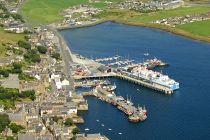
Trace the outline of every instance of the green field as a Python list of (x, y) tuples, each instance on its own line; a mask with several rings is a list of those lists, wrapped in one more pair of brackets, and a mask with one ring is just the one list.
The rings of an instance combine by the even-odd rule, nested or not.
[(149, 22), (154, 21), (159, 19), (170, 18), (168, 17), (184, 16), (188, 14), (199, 14), (206, 13), (210, 11), (210, 6), (198, 6), (194, 7), (183, 7), (171, 10), (157, 11), (159, 12), (148, 13), (140, 15), (135, 16), (129, 19), (129, 20), (137, 22)]
[[(101, 0), (101, 2), (97, 3), (88, 3), (89, 0), (26, 0), (26, 1), (22, 8), (22, 12), (24, 16), (25, 19), (34, 25), (45, 24), (47, 24), (61, 20), (63, 18), (60, 14), (62, 10), (70, 7), (82, 4), (88, 4), (98, 8), (103, 8), (107, 6), (104, 2), (107, 0)], [(114, 2), (118, 2), (122, 0), (108, 0)]]
[(81, 4), (85, 4), (89, 1), (87, 0), (27, 0), (23, 6), (22, 9), (23, 14), (25, 19), (31, 23), (34, 24), (46, 24), (58, 21), (62, 19), (62, 15), (61, 17), (59, 14), (62, 10), (71, 6), (73, 6)]
[(205, 4), (209, 3), (209, 0), (185, 0), (183, 1), (190, 2), (191, 2), (199, 4)]
[(33, 24), (46, 24), (50, 23), (55, 22), (62, 19), (62, 16), (58, 14), (62, 11), (62, 10), (71, 6), (88, 3), (86, 2), (89, 0), (27, 0), (23, 6), (22, 9), (23, 15), (26, 20)]
[(5, 32), (3, 28), (1, 26), (0, 28), (0, 57), (3, 57), (6, 50), (6, 47), (3, 45), (1, 44), (8, 44), (6, 43), (14, 44), (18, 42), (19, 40), (23, 40), (25, 35), (23, 34), (19, 34), (9, 33)]
[[(88, 3), (88, 0), (27, 0), (22, 8), (23, 14), (27, 20), (31, 23), (36, 25), (39, 24), (47, 24), (58, 21), (62, 19), (62, 17), (59, 13), (64, 9), (73, 6), (81, 4), (89, 4), (99, 8), (103, 8), (107, 5), (103, 2), (107, 0), (101, 0), (101, 2), (99, 3)], [(186, 7), (170, 10), (161, 11), (150, 13), (141, 14), (136, 12), (133, 17), (127, 17), (129, 12), (124, 12), (123, 14), (129, 21), (136, 22), (149, 22), (160, 19), (177, 16), (182, 16), (188, 14), (196, 14), (205, 13), (209, 11), (210, 11), (210, 7), (204, 6), (198, 6), (196, 7)], [(107, 13), (104, 14), (106, 15), (101, 15), (101, 17), (113, 16), (111, 11)], [(108, 0), (114, 2), (119, 2), (123, 0), (121, 0)], [(123, 13), (118, 13), (119, 15)]]
[(178, 28), (189, 32), (194, 34), (203, 36), (210, 37), (210, 20), (205, 20), (207, 21), (198, 22), (190, 23), (182, 25), (177, 26)]

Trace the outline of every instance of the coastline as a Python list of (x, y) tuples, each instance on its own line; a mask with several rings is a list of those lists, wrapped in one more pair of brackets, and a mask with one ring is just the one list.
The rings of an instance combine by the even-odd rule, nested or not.
[(70, 27), (72, 26), (67, 26), (56, 28), (56, 30), (60, 31), (64, 30), (73, 29), (82, 28), (95, 26), (101, 24), (108, 22), (110, 21), (108, 20), (99, 20), (101, 21), (94, 22), (90, 24), (82, 25), (74, 26)]
[(71, 27), (69, 26), (57, 28), (55, 28), (59, 31), (65, 30), (72, 29), (82, 28), (95, 26), (99, 24), (101, 24), (107, 22), (111, 22), (121, 24), (133, 26), (147, 27), (148, 28), (156, 29), (164, 31), (177, 35), (191, 39), (204, 42), (209, 43), (210, 43), (210, 37), (207, 37), (196, 35), (192, 33), (184, 31), (183, 30), (170, 27), (156, 24), (144, 23), (139, 23), (141, 22), (135, 23), (137, 22), (131, 22), (122, 20), (110, 19), (103, 19), (101, 20), (90, 24), (84, 25)]
[(156, 24), (151, 24), (147, 23), (149, 24), (143, 23), (127, 22), (115, 20), (111, 22), (122, 24), (134, 26), (138, 26), (145, 27), (149, 28), (156, 29), (168, 32), (169, 33), (170, 33), (184, 37), (195, 40), (204, 42), (209, 43), (210, 43), (210, 37), (206, 37), (197, 35), (184, 31), (183, 30), (170, 27), (160, 25)]

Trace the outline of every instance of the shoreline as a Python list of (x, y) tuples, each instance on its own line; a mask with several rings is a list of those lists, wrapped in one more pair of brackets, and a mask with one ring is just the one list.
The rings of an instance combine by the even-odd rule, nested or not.
[(91, 27), (101, 24), (108, 22), (110, 21), (104, 20), (99, 20), (101, 21), (94, 22), (90, 24), (75, 26), (72, 27), (68, 26), (56, 28), (57, 31), (59, 31), (71, 29), (83, 28), (87, 27)]
[(167, 32), (173, 34), (183, 37), (185, 37), (189, 39), (196, 40), (194, 41), (199, 41), (203, 42), (210, 43), (210, 37), (206, 37), (197, 35), (184, 31), (183, 30), (174, 28), (161, 25), (156, 24), (152, 24), (148, 23), (149, 24), (143, 23), (128, 22), (120, 21), (112, 21), (112, 22), (120, 24), (128, 25), (133, 26), (138, 26), (148, 28), (155, 29)]
[(91, 27), (108, 22), (112, 22), (114, 23), (127, 25), (132, 26), (136, 26), (148, 28), (155, 29), (163, 31), (170, 33), (190, 39), (197, 41), (206, 42), (206, 43), (210, 43), (210, 37), (206, 37), (198, 35), (196, 35), (192, 33), (184, 31), (183, 30), (170, 27), (162, 25), (147, 23), (140, 23), (125, 21), (121, 20), (109, 19), (103, 19), (99, 21), (91, 24), (84, 25), (72, 27), (68, 26), (66, 27), (56, 28), (57, 31), (67, 30), (69, 29), (73, 29), (82, 28)]

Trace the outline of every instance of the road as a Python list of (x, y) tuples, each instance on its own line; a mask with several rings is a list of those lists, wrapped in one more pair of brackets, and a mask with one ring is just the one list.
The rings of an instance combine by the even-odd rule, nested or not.
[(49, 29), (58, 37), (59, 41), (59, 46), (58, 46), (60, 49), (60, 53), (64, 64), (63, 67), (63, 71), (67, 77), (68, 81), (69, 79), (70, 85), (70, 89), (73, 90), (74, 88), (74, 79), (73, 79), (70, 66), (71, 66), (72, 60), (71, 52), (68, 46), (61, 35), (60, 35), (56, 29), (49, 27), (47, 28)]

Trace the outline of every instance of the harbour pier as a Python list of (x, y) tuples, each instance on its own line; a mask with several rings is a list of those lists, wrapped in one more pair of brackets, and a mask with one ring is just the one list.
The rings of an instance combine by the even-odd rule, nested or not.
[(123, 74), (115, 73), (111, 72), (113, 73), (100, 74), (92, 76), (74, 76), (74, 79), (77, 80), (90, 79), (105, 78), (115, 77), (116, 78), (128, 81), (135, 84), (143, 86), (147, 88), (162, 92), (166, 94), (172, 94), (174, 91), (167, 87), (154, 83), (146, 81), (142, 79), (133, 78), (133, 77)]
[(140, 85), (145, 87), (151, 89), (158, 91), (163, 92), (167, 94), (172, 94), (173, 92), (174, 91), (164, 86), (154, 83), (146, 81), (142, 79), (139, 79), (131, 77), (126, 75), (116, 74), (115, 77), (121, 79), (126, 80), (132, 83)]
[(147, 111), (145, 107), (144, 108), (137, 106), (139, 107), (135, 107), (131, 101), (132, 100), (126, 99), (125, 99), (121, 96), (116, 96), (113, 92), (109, 92), (105, 90), (100, 86), (95, 87), (92, 91), (88, 92), (83, 92), (83, 96), (92, 96), (97, 98), (101, 100), (111, 104), (115, 106), (116, 106), (116, 108), (123, 112), (128, 116), (128, 120), (132, 122), (141, 122), (147, 119)]
[(96, 85), (95, 83), (91, 81), (86, 81), (88, 82), (74, 82), (74, 86), (75, 88), (86, 87), (92, 87)]
[(83, 76), (77, 75), (76, 75), (72, 77), (76, 80), (92, 79), (104, 78), (108, 78), (113, 77), (117, 74), (113, 73), (98, 73), (100, 74), (90, 75)]

